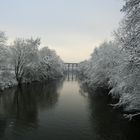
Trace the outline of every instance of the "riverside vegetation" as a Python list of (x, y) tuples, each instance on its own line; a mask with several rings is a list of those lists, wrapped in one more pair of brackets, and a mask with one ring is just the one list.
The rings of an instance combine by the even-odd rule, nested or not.
[(56, 79), (63, 76), (64, 69), (64, 65), (62, 60), (57, 55), (54, 50), (52, 50), (47, 47), (42, 47), (44, 48), (39, 49), (40, 45), (40, 40), (39, 38), (35, 39), (31, 38), (32, 39), (20, 39), (22, 38), (17, 39), (10, 45), (6, 45), (6, 41), (7, 39), (4, 33), (5, 32), (0, 32), (0, 82), (0, 89), (3, 90), (6, 88), (11, 87), (18, 84), (19, 85), (23, 83), (30, 83), (34, 81), (38, 81), (40, 82), (42, 81)]
[(105, 88), (109, 89), (109, 94), (114, 98), (115, 98), (119, 99), (118, 103), (114, 104), (114, 107), (120, 107), (124, 109), (122, 110), (126, 113), (125, 116), (130, 118), (130, 119), (135, 116), (140, 115), (140, 0), (125, 0), (125, 4), (121, 10), (124, 14), (124, 17), (120, 24), (120, 26), (117, 31), (114, 32), (114, 40), (109, 42), (106, 41), (96, 48), (92, 54), (90, 59), (82, 62), (79, 65), (79, 76), (83, 83), (87, 85), (90, 89), (95, 90), (98, 88)]

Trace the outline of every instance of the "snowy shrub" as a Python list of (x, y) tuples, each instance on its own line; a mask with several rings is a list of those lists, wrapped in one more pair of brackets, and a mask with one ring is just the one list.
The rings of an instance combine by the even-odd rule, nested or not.
[(17, 81), (16, 81), (14, 73), (13, 73), (9, 71), (2, 71), (0, 74), (0, 90), (4, 90), (5, 88), (14, 87), (12, 86), (17, 85)]

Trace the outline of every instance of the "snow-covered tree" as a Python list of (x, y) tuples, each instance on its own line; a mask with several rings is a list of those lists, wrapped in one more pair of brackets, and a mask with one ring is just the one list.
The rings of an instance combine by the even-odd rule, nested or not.
[(42, 48), (39, 52), (39, 69), (42, 79), (54, 79), (59, 77), (63, 75), (63, 70), (64, 72), (63, 67), (64, 67), (63, 62), (59, 57), (59, 56), (56, 55), (55, 51), (48, 48), (49, 47), (46, 47)]
[(124, 110), (129, 111), (136, 111), (140, 110), (140, 74), (139, 76), (140, 70), (140, 0), (125, 0), (125, 4), (122, 9), (121, 11), (125, 13), (125, 16), (122, 22), (120, 27), (116, 33), (116, 41), (119, 42), (119, 46), (120, 46), (127, 57), (124, 57), (119, 67), (116, 68), (114, 76), (112, 76), (111, 80), (115, 81), (112, 85), (113, 89), (112, 87), (111, 93), (114, 94), (119, 94), (120, 98), (120, 102), (116, 105), (123, 106), (124, 106)]
[(6, 43), (7, 37), (6, 39), (5, 33), (0, 31), (0, 66), (4, 63), (6, 62), (7, 54), (8, 56), (8, 51), (6, 47)]
[(0, 31), (0, 69), (1, 67), (0, 71), (0, 89), (3, 89), (17, 84), (27, 83), (35, 81), (41, 81), (51, 79), (55, 79), (59, 78), (63, 76), (64, 68), (64, 63), (56, 53), (55, 51), (50, 49), (47, 47), (45, 47), (39, 50), (40, 40), (39, 38), (33, 39), (34, 38), (26, 39), (19, 38), (14, 41), (12, 45), (7, 45), (6, 43), (7, 37), (6, 39), (5, 33)]
[(122, 21), (120, 26), (116, 34), (117, 39), (121, 44), (122, 48), (129, 53), (130, 53), (130, 61), (136, 61), (134, 62), (140, 64), (140, 0), (125, 0), (126, 2), (122, 9), (121, 10), (125, 15), (123, 20)]
[(23, 79), (26, 74), (25, 72), (27, 72), (26, 68), (30, 66), (33, 62), (37, 60), (37, 57), (38, 47), (40, 43), (40, 39), (35, 39), (35, 40), (31, 38), (32, 39), (19, 39), (15, 40), (13, 46), (11, 46), (11, 57), (12, 63), (14, 67), (16, 79), (17, 80), (19, 84), (21, 84)]
[[(99, 87), (108, 88), (109, 86), (109, 80), (112, 73), (112, 71), (119, 63), (119, 61), (121, 57), (121, 52), (120, 50), (115, 43), (109, 42), (104, 42), (104, 43), (99, 46), (99, 47), (95, 49), (91, 56), (91, 58), (90, 60), (80, 64), (80, 70), (81, 68), (82, 77), (84, 77), (84, 79), (83, 81), (88, 84), (88, 86), (94, 90)], [(82, 65), (84, 66), (81, 67), (81, 65)], [(86, 76), (83, 76), (84, 75)]]
[(0, 31), (0, 46), (4, 46), (6, 42), (7, 39), (4, 32)]
[(124, 111), (132, 112), (136, 112), (136, 115), (140, 110), (140, 56), (140, 0), (125, 0), (125, 4), (121, 10), (125, 15), (121, 23), (119, 28), (115, 33), (115, 38), (114, 43), (106, 43), (102, 44), (99, 48), (96, 49), (92, 55), (92, 58), (82, 65), (80, 69), (81, 69), (84, 79), (84, 83), (85, 81), (88, 85), (88, 86), (93, 88), (94, 89), (97, 87), (106, 87), (111, 88), (110, 93), (113, 97), (115, 97), (119, 98), (119, 102), (115, 105), (123, 107)]

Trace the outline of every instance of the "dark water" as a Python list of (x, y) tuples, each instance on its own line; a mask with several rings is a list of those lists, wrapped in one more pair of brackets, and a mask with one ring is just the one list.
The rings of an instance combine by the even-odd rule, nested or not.
[(140, 139), (140, 122), (137, 120), (130, 122), (122, 118), (121, 114), (115, 110), (114, 110), (108, 105), (109, 99), (103, 96), (93, 97), (86, 93), (84, 91), (82, 87), (80, 87), (78, 82), (74, 76), (69, 75), (64, 81), (60, 81), (52, 82), (44, 84), (39, 84), (35, 83), (31, 85), (25, 85), (21, 88), (15, 88), (6, 90), (0, 97), (0, 140), (135, 140)]

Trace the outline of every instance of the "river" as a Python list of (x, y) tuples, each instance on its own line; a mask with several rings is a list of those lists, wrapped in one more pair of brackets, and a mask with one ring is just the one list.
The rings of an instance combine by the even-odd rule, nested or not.
[(88, 93), (84, 92), (83, 87), (79, 83), (75, 75), (68, 75), (65, 80), (61, 80), (42, 84), (35, 83), (28, 85), (24, 85), (20, 88), (17, 87), (5, 90), (0, 96), (0, 140), (133, 140), (140, 139), (140, 121), (138, 120), (129, 121), (123, 118), (121, 114), (116, 110), (112, 109), (112, 108), (109, 104), (109, 99), (106, 97), (100, 95), (95, 97), (89, 95)]

